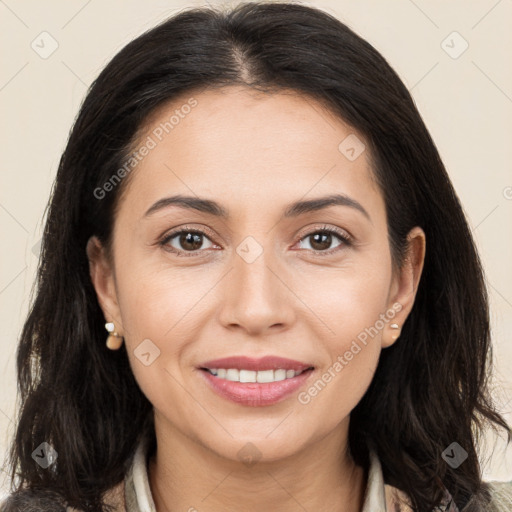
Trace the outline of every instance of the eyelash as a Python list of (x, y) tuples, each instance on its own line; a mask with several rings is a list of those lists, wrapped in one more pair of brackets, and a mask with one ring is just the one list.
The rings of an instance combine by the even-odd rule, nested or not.
[[(298, 242), (302, 241), (302, 240), (319, 233), (326, 234), (333, 234), (343, 242), (334, 248), (324, 251), (305, 249), (313, 252), (314, 255), (324, 257), (336, 252), (346, 246), (351, 246), (353, 242), (352, 237), (345, 233), (337, 229), (324, 226), (307, 233), (300, 238), (299, 238)], [(166, 250), (175, 254), (180, 257), (190, 257), (195, 256), (201, 251), (182, 251), (168, 245), (170, 240), (183, 233), (188, 233), (202, 235), (210, 239), (208, 230), (202, 230), (195, 228), (188, 228), (184, 226), (165, 235), (164, 238), (157, 243)]]

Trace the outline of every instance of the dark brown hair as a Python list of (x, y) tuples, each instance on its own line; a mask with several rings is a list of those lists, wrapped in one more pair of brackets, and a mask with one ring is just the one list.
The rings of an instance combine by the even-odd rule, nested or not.
[[(104, 511), (101, 494), (122, 480), (140, 436), (153, 430), (152, 406), (136, 383), (125, 351), (115, 352), (105, 349), (104, 317), (91, 282), (85, 248), (89, 237), (96, 234), (107, 247), (111, 240), (116, 204), (125, 182), (100, 198), (97, 191), (122, 167), (133, 149), (139, 130), (156, 108), (184, 93), (240, 84), (265, 92), (294, 90), (325, 105), (364, 137), (373, 161), (372, 171), (385, 199), (390, 248), (395, 266), (403, 265), (408, 230), (419, 225), (427, 235), (425, 263), (416, 299), (398, 342), (383, 351), (372, 384), (351, 415), (349, 434), (350, 451), (358, 464), (367, 465), (366, 443), (373, 441), (387, 482), (407, 492), (417, 512), (430, 511), (440, 501), (444, 484), (460, 507), (477, 493), (487, 499), (478, 460), (479, 436), (485, 426), (505, 428), (510, 443), (511, 429), (495, 409), (488, 391), (491, 361), (488, 301), (482, 266), (462, 208), (434, 144), (406, 87), (379, 52), (336, 18), (320, 10), (295, 3), (246, 3), (229, 10), (205, 8), (189, 9), (174, 16), (129, 43), (111, 61), (92, 84), (78, 114), (59, 165), (44, 232), (35, 299), (22, 331), (16, 358), (21, 405), (10, 456), (12, 478), (18, 475), (17, 494), (22, 496), (22, 488), (58, 493), (70, 505), (88, 511)], [(55, 463), (47, 471), (38, 466), (30, 455), (41, 442), (49, 442), (59, 454)], [(440, 455), (455, 440), (468, 452), (468, 459), (455, 470)]]

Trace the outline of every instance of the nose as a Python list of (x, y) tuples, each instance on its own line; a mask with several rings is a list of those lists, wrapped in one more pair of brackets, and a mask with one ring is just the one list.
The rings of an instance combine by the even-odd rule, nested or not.
[(252, 238), (245, 247), (242, 242), (233, 253), (231, 270), (228, 275), (222, 288), (221, 303), (219, 316), (220, 320), (225, 327), (231, 329), (241, 329), (251, 335), (264, 334), (270, 329), (286, 329), (293, 323), (297, 299), (287, 284), (287, 273), (284, 267), (272, 253), (271, 249), (266, 249)]

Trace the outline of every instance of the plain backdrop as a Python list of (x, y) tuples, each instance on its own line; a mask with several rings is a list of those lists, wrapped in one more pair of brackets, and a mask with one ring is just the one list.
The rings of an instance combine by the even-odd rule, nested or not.
[[(376, 47), (398, 73), (410, 91), (441, 154), (467, 215), (485, 267), (491, 300), (494, 364), (492, 387), (498, 407), (512, 424), (510, 401), (512, 394), (512, 171), (512, 57), (512, 0), (434, 0), (404, 0), (372, 2), (367, 0), (317, 0), (303, 3), (321, 8), (336, 16)], [(207, 5), (203, 2), (170, 0), (124, 1), (107, 0), (37, 1), (0, 0), (0, 33), (2, 52), (0, 76), (1, 139), (0, 210), (1, 244), (0, 289), (0, 459), (5, 457), (8, 442), (14, 431), (13, 421), (16, 405), (16, 351), (19, 334), (28, 309), (37, 262), (43, 215), (61, 154), (71, 126), (87, 88), (111, 58), (129, 41), (165, 18), (189, 7)], [(482, 462), (485, 479), (512, 480), (512, 447), (505, 450), (505, 442), (489, 433)], [(0, 498), (6, 487), (5, 474), (0, 474)]]

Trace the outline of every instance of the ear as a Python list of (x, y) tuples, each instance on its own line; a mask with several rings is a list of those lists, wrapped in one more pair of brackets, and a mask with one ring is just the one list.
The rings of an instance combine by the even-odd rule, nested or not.
[[(392, 345), (399, 338), (401, 329), (412, 309), (423, 268), (426, 248), (426, 238), (425, 234), (421, 228), (416, 225), (408, 234), (408, 247), (404, 263), (401, 269), (395, 272), (390, 290), (390, 296), (388, 306), (388, 311), (396, 311), (395, 315), (387, 324), (382, 339), (382, 348), (386, 348)], [(390, 327), (394, 324), (398, 324), (398, 329)]]
[(89, 268), (91, 280), (96, 292), (99, 303), (104, 315), (106, 322), (114, 322), (116, 331), (122, 335), (123, 331), (119, 306), (117, 299), (114, 274), (113, 266), (106, 254), (106, 250), (96, 236), (92, 236), (87, 242), (86, 251), (89, 262)]

